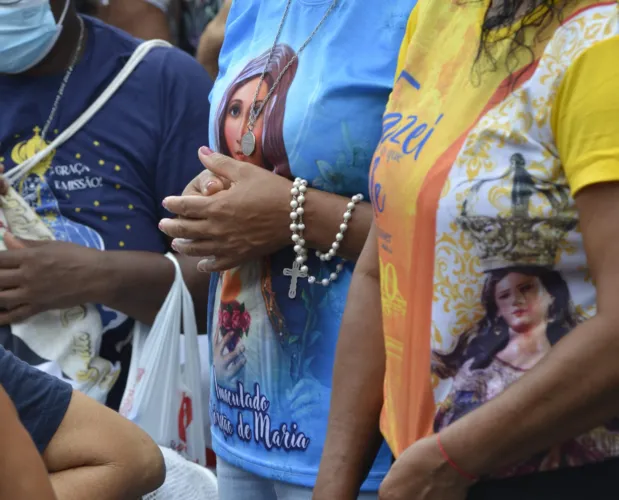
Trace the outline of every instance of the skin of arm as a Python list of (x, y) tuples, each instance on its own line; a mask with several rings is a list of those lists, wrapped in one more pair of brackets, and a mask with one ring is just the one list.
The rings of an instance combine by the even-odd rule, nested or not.
[(206, 27), (201, 37), (197, 51), (196, 57), (206, 70), (211, 78), (215, 80), (219, 72), (218, 63), (219, 54), (224, 40), (224, 33), (228, 15), (233, 0), (225, 0), (216, 16)]
[[(174, 277), (174, 266), (164, 255), (149, 252), (109, 250), (92, 255), (92, 265), (90, 278), (91, 288), (88, 298), (89, 302), (102, 304), (119, 311), (148, 325), (152, 324), (171, 287)], [(185, 282), (194, 300), (197, 324), (202, 326), (206, 320), (206, 304), (208, 300), (209, 276), (197, 270), (197, 263), (201, 259), (177, 255)]]
[(30, 436), (21, 423), (17, 412), (12, 402), (2, 386), (0, 386), (0, 420), (2, 424), (0, 428), (0, 440), (3, 446), (3, 451), (0, 455), (0, 498), (14, 500), (56, 500), (45, 466)]
[(64, 500), (82, 500), (86, 498), (101, 500), (136, 500), (158, 488), (163, 483), (165, 476), (165, 464), (160, 450), (147, 434), (138, 427), (118, 414), (84, 395), (74, 391), (65, 417), (44, 453), (43, 457), (50, 475), (51, 483), (58, 498)]
[(579, 326), (554, 346), (546, 358), (498, 397), (449, 426), (440, 433), (446, 451), (456, 463), (466, 465), (466, 471), (479, 476), (491, 473), (504, 466), (512, 464), (588, 431), (619, 415), (619, 365), (616, 360), (619, 350), (619, 310), (616, 305), (619, 294), (619, 234), (617, 228), (619, 217), (619, 183), (605, 183), (584, 188), (575, 196), (590, 271), (597, 290), (597, 314)]
[(338, 499), (343, 500), (356, 499), (361, 485), (371, 466), (381, 444), (381, 437), (379, 429), (379, 419), (383, 401), (383, 383), (385, 371), (385, 350), (382, 332), (382, 322), (377, 241), (373, 225), (362, 253), (356, 266), (351, 285), (347, 304), (340, 332), (336, 353), (328, 431), (316, 486), (314, 492), (314, 500)]
[(98, 9), (98, 16), (105, 22), (121, 29), (138, 38), (146, 40), (153, 39), (162, 39), (167, 41), (171, 41), (171, 34), (166, 13), (157, 7), (143, 0), (110, 0), (108, 6), (100, 6)]

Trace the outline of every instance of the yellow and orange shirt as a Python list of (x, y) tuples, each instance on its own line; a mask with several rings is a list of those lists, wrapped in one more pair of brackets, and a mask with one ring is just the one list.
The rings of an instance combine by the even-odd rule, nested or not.
[[(455, 0), (420, 0), (411, 16), (400, 56), (394, 89), (384, 117), (383, 134), (371, 167), (371, 193), (379, 239), (382, 307), (387, 359), (382, 431), (396, 456), (418, 439), (445, 426), (497, 395), (534, 365), (578, 324), (595, 314), (596, 294), (589, 276), (573, 195), (592, 183), (619, 180), (619, 64), (619, 22), (617, 2), (572, 1), (564, 8), (561, 18), (524, 30), (527, 49), (512, 52), (510, 36), (520, 25), (497, 29), (489, 33), (487, 49), (478, 56), (481, 27), (488, 1), (462, 2)], [(508, 475), (589, 463), (619, 455), (619, 426), (611, 423), (506, 471)], [(538, 8), (529, 20), (546, 16), (545, 6)]]

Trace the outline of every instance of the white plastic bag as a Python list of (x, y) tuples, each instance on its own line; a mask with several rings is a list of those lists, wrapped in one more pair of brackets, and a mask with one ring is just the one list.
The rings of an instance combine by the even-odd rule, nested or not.
[(160, 447), (165, 461), (166, 469), (166, 478), (164, 484), (157, 490), (143, 497), (142, 500), (218, 500), (218, 490), (217, 479), (214, 473), (208, 469), (192, 463), (186, 460), (173, 451), (164, 447)]
[[(144, 325), (138, 324), (134, 330), (133, 351), (127, 385), (121, 404), (120, 413), (146, 431), (159, 445), (173, 449), (189, 460), (204, 466), (206, 465), (206, 451), (202, 399), (200, 358), (197, 328), (192, 298), (183, 280), (179, 264), (171, 253), (166, 255), (174, 264), (176, 270), (175, 279), (168, 295), (158, 314), (150, 331)], [(184, 348), (184, 366), (181, 362), (181, 343)]]

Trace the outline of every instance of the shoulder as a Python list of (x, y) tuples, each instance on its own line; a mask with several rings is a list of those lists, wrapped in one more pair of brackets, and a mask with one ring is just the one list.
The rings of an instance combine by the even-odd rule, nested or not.
[(156, 47), (144, 58), (142, 71), (149, 76), (159, 76), (165, 79), (164, 83), (169, 82), (185, 81), (194, 85), (209, 85), (212, 83), (208, 74), (196, 59), (185, 52), (175, 47)]

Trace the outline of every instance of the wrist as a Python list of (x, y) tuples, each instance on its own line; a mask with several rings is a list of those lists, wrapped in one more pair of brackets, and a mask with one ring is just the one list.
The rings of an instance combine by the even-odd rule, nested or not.
[(437, 432), (436, 437), (436, 443), (438, 447), (443, 460), (443, 466), (448, 465), (451, 470), (456, 473), (462, 478), (468, 482), (472, 484), (478, 481), (478, 476), (474, 475), (475, 474), (469, 472), (453, 459), (447, 451), (442, 442), (441, 434)]
[(486, 446), (486, 441), (482, 443), (478, 437), (473, 437), (471, 432), (464, 429), (460, 429), (459, 426), (463, 421), (459, 421), (443, 429), (440, 433), (440, 439), (437, 443), (441, 444), (445, 453), (453, 463), (467, 474), (475, 478), (479, 478), (488, 474), (491, 472), (491, 464), (494, 463), (491, 446)]
[(421, 448), (419, 455), (424, 456), (427, 463), (431, 464), (429, 473), (442, 483), (452, 485), (457, 488), (468, 488), (475, 484), (478, 480), (478, 476), (472, 474), (465, 468), (469, 465), (465, 462), (461, 467), (451, 456), (450, 453), (443, 443), (442, 434), (440, 439), (438, 434), (422, 439), (413, 445)]
[(84, 284), (83, 290), (85, 291), (83, 302), (98, 304), (105, 304), (114, 303), (119, 290), (121, 281), (119, 278), (118, 266), (114, 263), (118, 262), (119, 251), (102, 251), (90, 249), (86, 249), (84, 256), (84, 260), (81, 266), (83, 275), (82, 281)]
[(291, 239), (292, 233), (290, 227), (292, 222), (291, 217), (291, 213), (293, 210), (291, 204), (293, 197), (291, 190), (293, 189), (293, 182), (285, 178), (278, 176), (283, 182), (278, 183), (277, 198), (279, 200), (277, 204), (278, 208), (276, 216), (278, 221), (277, 226), (278, 231), (277, 236), (278, 246), (285, 247), (293, 244)]

